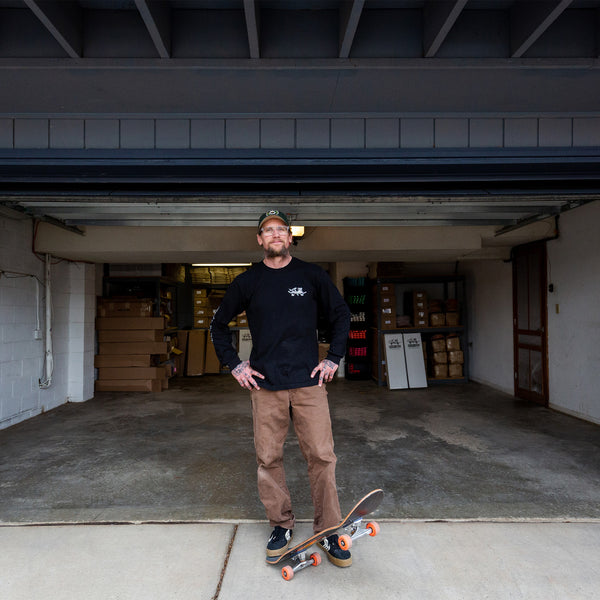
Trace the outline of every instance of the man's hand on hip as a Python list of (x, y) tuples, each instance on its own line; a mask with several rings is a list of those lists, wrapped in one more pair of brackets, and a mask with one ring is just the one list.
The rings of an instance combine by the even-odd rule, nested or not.
[(320, 371), (319, 382), (320, 388), (324, 382), (330, 382), (338, 368), (338, 365), (327, 359), (325, 359), (319, 363), (311, 373), (311, 378), (315, 377), (315, 375)]
[(242, 388), (251, 389), (260, 389), (254, 377), (258, 377), (264, 380), (265, 376), (251, 368), (249, 361), (243, 361), (232, 370), (232, 374)]

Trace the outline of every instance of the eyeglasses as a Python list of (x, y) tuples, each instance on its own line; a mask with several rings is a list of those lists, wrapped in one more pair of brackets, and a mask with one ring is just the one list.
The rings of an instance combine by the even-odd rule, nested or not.
[(278, 226), (274, 227), (267, 227), (260, 230), (261, 233), (268, 237), (272, 236), (276, 233), (280, 235), (285, 235), (289, 231), (289, 227), (285, 226)]

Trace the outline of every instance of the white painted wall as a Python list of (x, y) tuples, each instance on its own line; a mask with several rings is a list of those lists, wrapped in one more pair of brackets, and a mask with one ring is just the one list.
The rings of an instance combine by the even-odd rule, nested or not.
[(510, 394), (514, 394), (512, 307), (512, 264), (497, 260), (468, 262), (462, 265), (461, 271), (466, 277), (469, 338), (469, 378)]
[[(4, 272), (0, 277), (0, 430), (69, 401), (82, 401), (93, 397), (94, 314), (95, 308), (95, 266), (89, 264), (60, 262), (51, 267), (52, 285), (54, 368), (52, 386), (47, 389), (39, 389), (39, 379), (43, 376), (44, 342), (33, 337), (36, 326), (36, 277), (44, 284), (44, 263), (32, 254), (32, 225), (30, 220), (17, 220), (0, 216), (0, 271)], [(40, 328), (44, 331), (43, 288), (42, 284), (39, 311)], [(26, 274), (17, 277), (10, 272)]]
[(596, 202), (563, 214), (560, 219), (560, 238), (547, 244), (548, 262), (548, 281), (554, 285), (554, 292), (548, 294), (549, 383), (550, 407), (600, 424), (600, 315), (599, 311), (600, 291), (600, 202)]
[[(554, 409), (600, 424), (600, 320), (598, 309), (600, 294), (600, 237), (597, 232), (600, 221), (600, 201), (563, 214), (560, 219), (560, 237), (547, 243), (548, 261), (548, 282), (554, 284), (554, 292), (548, 294), (548, 327), (549, 405)], [(462, 264), (462, 271), (468, 278), (470, 361), (470, 377), (474, 380), (513, 394), (512, 285), (512, 264), (499, 261), (476, 261)]]

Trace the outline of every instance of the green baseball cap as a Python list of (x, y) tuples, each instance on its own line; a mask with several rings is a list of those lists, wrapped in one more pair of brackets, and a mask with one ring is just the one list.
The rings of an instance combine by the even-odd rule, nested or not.
[(281, 220), (286, 226), (290, 227), (289, 221), (287, 216), (284, 212), (274, 209), (270, 209), (272, 210), (268, 210), (260, 216), (258, 224), (258, 231), (260, 232), (262, 226), (265, 221), (275, 218)]

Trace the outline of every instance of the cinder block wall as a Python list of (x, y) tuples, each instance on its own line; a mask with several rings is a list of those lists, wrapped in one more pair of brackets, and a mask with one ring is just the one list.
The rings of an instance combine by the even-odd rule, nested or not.
[[(35, 329), (44, 331), (45, 315), (43, 300), (44, 296), (44, 263), (32, 253), (32, 224), (29, 219), (19, 220), (0, 216), (0, 334), (0, 430), (69, 401), (87, 400), (93, 396), (94, 315), (95, 305), (95, 266), (86, 264), (59, 262), (51, 266), (52, 290), (54, 368), (51, 387), (40, 390), (39, 381), (43, 375), (44, 357), (44, 339), (35, 339)], [(39, 304), (35, 297), (39, 280)]]

